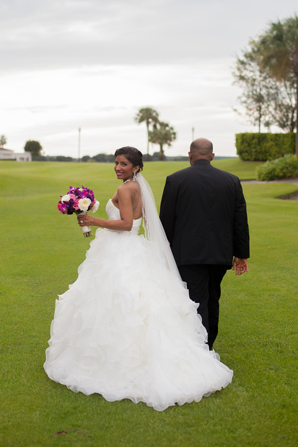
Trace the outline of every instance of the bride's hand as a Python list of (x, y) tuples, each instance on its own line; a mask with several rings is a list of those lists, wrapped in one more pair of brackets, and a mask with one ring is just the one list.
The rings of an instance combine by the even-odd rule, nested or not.
[(77, 215), (78, 224), (82, 227), (85, 226), (91, 226), (98, 225), (95, 222), (96, 219), (90, 216), (86, 215), (78, 214), (80, 215)]

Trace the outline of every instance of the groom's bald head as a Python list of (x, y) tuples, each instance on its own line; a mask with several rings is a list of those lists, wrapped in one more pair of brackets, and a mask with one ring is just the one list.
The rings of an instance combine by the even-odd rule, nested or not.
[(193, 141), (190, 146), (190, 150), (189, 155), (191, 165), (192, 164), (197, 160), (203, 159), (208, 161), (210, 162), (213, 160), (214, 156), (213, 150), (213, 146), (212, 142), (204, 138), (200, 138)]

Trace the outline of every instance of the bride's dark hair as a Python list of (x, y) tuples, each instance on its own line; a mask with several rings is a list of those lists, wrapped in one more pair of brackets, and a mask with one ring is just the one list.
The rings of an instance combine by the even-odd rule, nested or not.
[(137, 172), (141, 171), (143, 168), (143, 156), (141, 152), (137, 149), (133, 147), (127, 146), (126, 146), (116, 150), (114, 156), (115, 158), (120, 155), (124, 155), (133, 165), (133, 167), (138, 166), (139, 166), (139, 170)]

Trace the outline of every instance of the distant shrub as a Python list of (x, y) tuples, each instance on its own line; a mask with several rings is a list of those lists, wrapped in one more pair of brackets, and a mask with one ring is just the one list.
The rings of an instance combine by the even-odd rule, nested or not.
[(32, 161), (47, 161), (47, 157), (45, 156), (40, 155), (38, 156), (32, 156)]
[(71, 162), (75, 160), (71, 157), (69, 156), (56, 156), (56, 161), (63, 162)]
[(294, 155), (288, 154), (283, 157), (271, 161), (267, 161), (264, 165), (259, 166), (256, 171), (257, 171), (257, 179), (262, 181), (266, 181), (278, 179), (298, 177), (298, 158)]
[(115, 161), (114, 155), (112, 154), (100, 153), (92, 157), (96, 162), (106, 162), (110, 163)]
[(236, 145), (237, 153), (242, 161), (262, 161), (273, 160), (277, 158), (282, 157), (286, 154), (295, 154), (295, 133), (290, 133), (242, 133), (236, 134)]

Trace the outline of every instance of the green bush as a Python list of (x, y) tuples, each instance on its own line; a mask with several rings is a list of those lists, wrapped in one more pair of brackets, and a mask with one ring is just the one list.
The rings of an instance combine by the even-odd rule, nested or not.
[(295, 154), (295, 133), (290, 133), (242, 133), (236, 134), (236, 145), (237, 153), (242, 161), (264, 161), (271, 160), (282, 157), (286, 154)]
[(294, 155), (288, 154), (283, 157), (271, 161), (267, 161), (264, 165), (259, 166), (256, 171), (257, 171), (257, 179), (262, 181), (266, 181), (278, 179), (298, 177), (298, 158)]

